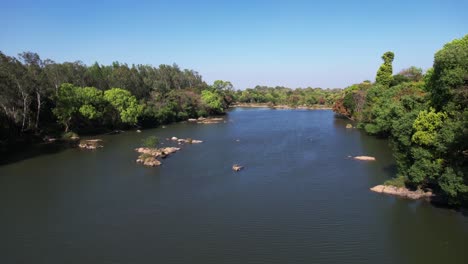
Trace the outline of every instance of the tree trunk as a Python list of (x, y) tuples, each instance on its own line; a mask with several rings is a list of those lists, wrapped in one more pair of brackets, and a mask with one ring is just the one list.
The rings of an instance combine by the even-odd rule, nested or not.
[(41, 96), (39, 92), (40, 91), (36, 91), (37, 103), (37, 110), (36, 119), (35, 128), (38, 129), (40, 118), (40, 114), (42, 102), (41, 101)]
[(21, 131), (24, 131), (25, 124), (26, 120), (27, 104), (27, 95), (24, 95), (26, 94), (22, 92), (23, 102), (23, 107), (22, 120), (22, 124)]

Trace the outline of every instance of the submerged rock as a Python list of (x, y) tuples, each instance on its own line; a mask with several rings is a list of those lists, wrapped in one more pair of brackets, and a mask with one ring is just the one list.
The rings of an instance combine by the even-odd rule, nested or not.
[(374, 192), (387, 194), (415, 200), (420, 199), (428, 199), (434, 196), (432, 192), (430, 191), (425, 192), (425, 191), (419, 189), (413, 191), (403, 187), (398, 187), (386, 185), (378, 185), (369, 189)]
[(375, 161), (376, 159), (375, 157), (367, 156), (356, 156), (352, 158), (356, 160), (369, 161)]
[(81, 140), (78, 145), (78, 147), (82, 149), (93, 150), (98, 148), (102, 148), (103, 147), (101, 139), (92, 139), (88, 140)]

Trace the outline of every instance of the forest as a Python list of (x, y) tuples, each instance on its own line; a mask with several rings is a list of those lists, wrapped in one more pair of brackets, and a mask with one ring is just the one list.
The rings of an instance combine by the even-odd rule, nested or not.
[(193, 70), (182, 70), (176, 65), (162, 65), (155, 67), (148, 65), (129, 65), (115, 62), (111, 65), (101, 65), (97, 63), (88, 66), (79, 61), (59, 63), (47, 59), (43, 61), (37, 53), (25, 52), (16, 57), (8, 56), (0, 52), (0, 145), (4, 150), (9, 145), (16, 144), (22, 141), (40, 140), (43, 136), (57, 136), (64, 132), (87, 133), (97, 133), (105, 131), (135, 127), (154, 127), (159, 125), (202, 116), (223, 114), (232, 101), (233, 88), (231, 83), (219, 80), (210, 85), (203, 81), (201, 76)]
[(357, 122), (359, 127), (368, 133), (383, 138), (388, 138), (397, 164), (398, 175), (384, 184), (417, 188), (431, 188), (452, 206), (468, 205), (468, 40), (468, 35), (447, 44), (435, 54), (433, 66), (424, 73), (421, 69), (413, 66), (394, 75), (392, 63), (396, 54), (387, 51), (382, 57), (383, 62), (377, 72), (375, 84), (368, 81), (346, 87), (332, 108), (337, 113)]

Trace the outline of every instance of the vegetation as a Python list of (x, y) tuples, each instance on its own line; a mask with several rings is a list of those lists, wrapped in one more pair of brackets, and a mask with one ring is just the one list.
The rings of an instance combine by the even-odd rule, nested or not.
[(335, 101), (341, 94), (341, 89), (304, 88), (291, 89), (284, 87), (275, 87), (257, 86), (254, 88), (248, 88), (244, 90), (237, 90), (234, 95), (237, 103), (264, 103), (272, 105), (270, 106), (279, 105), (285, 105), (293, 107), (303, 106), (310, 107), (317, 105), (331, 107)]
[(359, 122), (359, 127), (364, 129), (367, 133), (382, 137), (388, 137), (395, 156), (398, 168), (397, 178), (386, 182), (386, 184), (423, 188), (431, 188), (442, 197), (451, 205), (468, 205), (468, 43), (468, 35), (445, 45), (442, 49), (435, 54), (433, 69), (429, 69), (424, 75), (420, 68), (411, 67), (391, 77), (391, 63), (393, 59), (393, 53), (388, 52), (383, 55), (384, 64), (378, 69), (376, 83), (365, 82), (348, 87), (343, 91), (333, 107), (335, 112)]
[(42, 60), (37, 53), (26, 52), (21, 54), (16, 58), (0, 53), (0, 148), (26, 138), (40, 138), (45, 135), (58, 135), (63, 131), (67, 132), (72, 131), (80, 133), (93, 133), (101, 131), (135, 126), (152, 127), (167, 123), (214, 114), (223, 114), (233, 101), (233, 88), (230, 82), (216, 80), (212, 86), (206, 84), (198, 73), (192, 70), (182, 70), (176, 65), (162, 65), (155, 67), (148, 65), (129, 65), (115, 62), (111, 65), (101, 65), (97, 63), (87, 66), (80, 62), (71, 62), (57, 63), (48, 59)]
[(382, 55), (382, 58), (384, 62), (380, 67), (377, 72), (376, 81), (376, 83), (385, 86), (389, 86), (393, 79), (393, 68), (392, 63), (394, 59), (394, 53), (390, 51), (387, 52)]
[(155, 136), (150, 136), (142, 140), (142, 145), (143, 147), (152, 148), (156, 148), (159, 143), (159, 139)]

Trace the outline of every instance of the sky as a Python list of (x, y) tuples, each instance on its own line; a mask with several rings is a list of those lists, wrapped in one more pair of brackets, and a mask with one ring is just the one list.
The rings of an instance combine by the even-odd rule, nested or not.
[(162, 1), (120, 1), (116, 0), (46, 1), (0, 0), (1, 16), (0, 51), (12, 57), (26, 50), (36, 52), (44, 59), (48, 58), (58, 62), (79, 60), (89, 65), (97, 61), (101, 64), (109, 64), (116, 61), (132, 64), (177, 64), (182, 68), (197, 70), (209, 84), (218, 79), (232, 82), (237, 90), (259, 85), (297, 87), (341, 88), (366, 80), (374, 80), (384, 52), (391, 51), (395, 52), (394, 73), (413, 65), (426, 69), (432, 66), (434, 53), (441, 49), (445, 43), (468, 34), (468, 0), (382, 1), (339, 1), (335, 0), (319, 1), (271, 1), (248, 0), (226, 1), (184, 1), (180, 0)]

